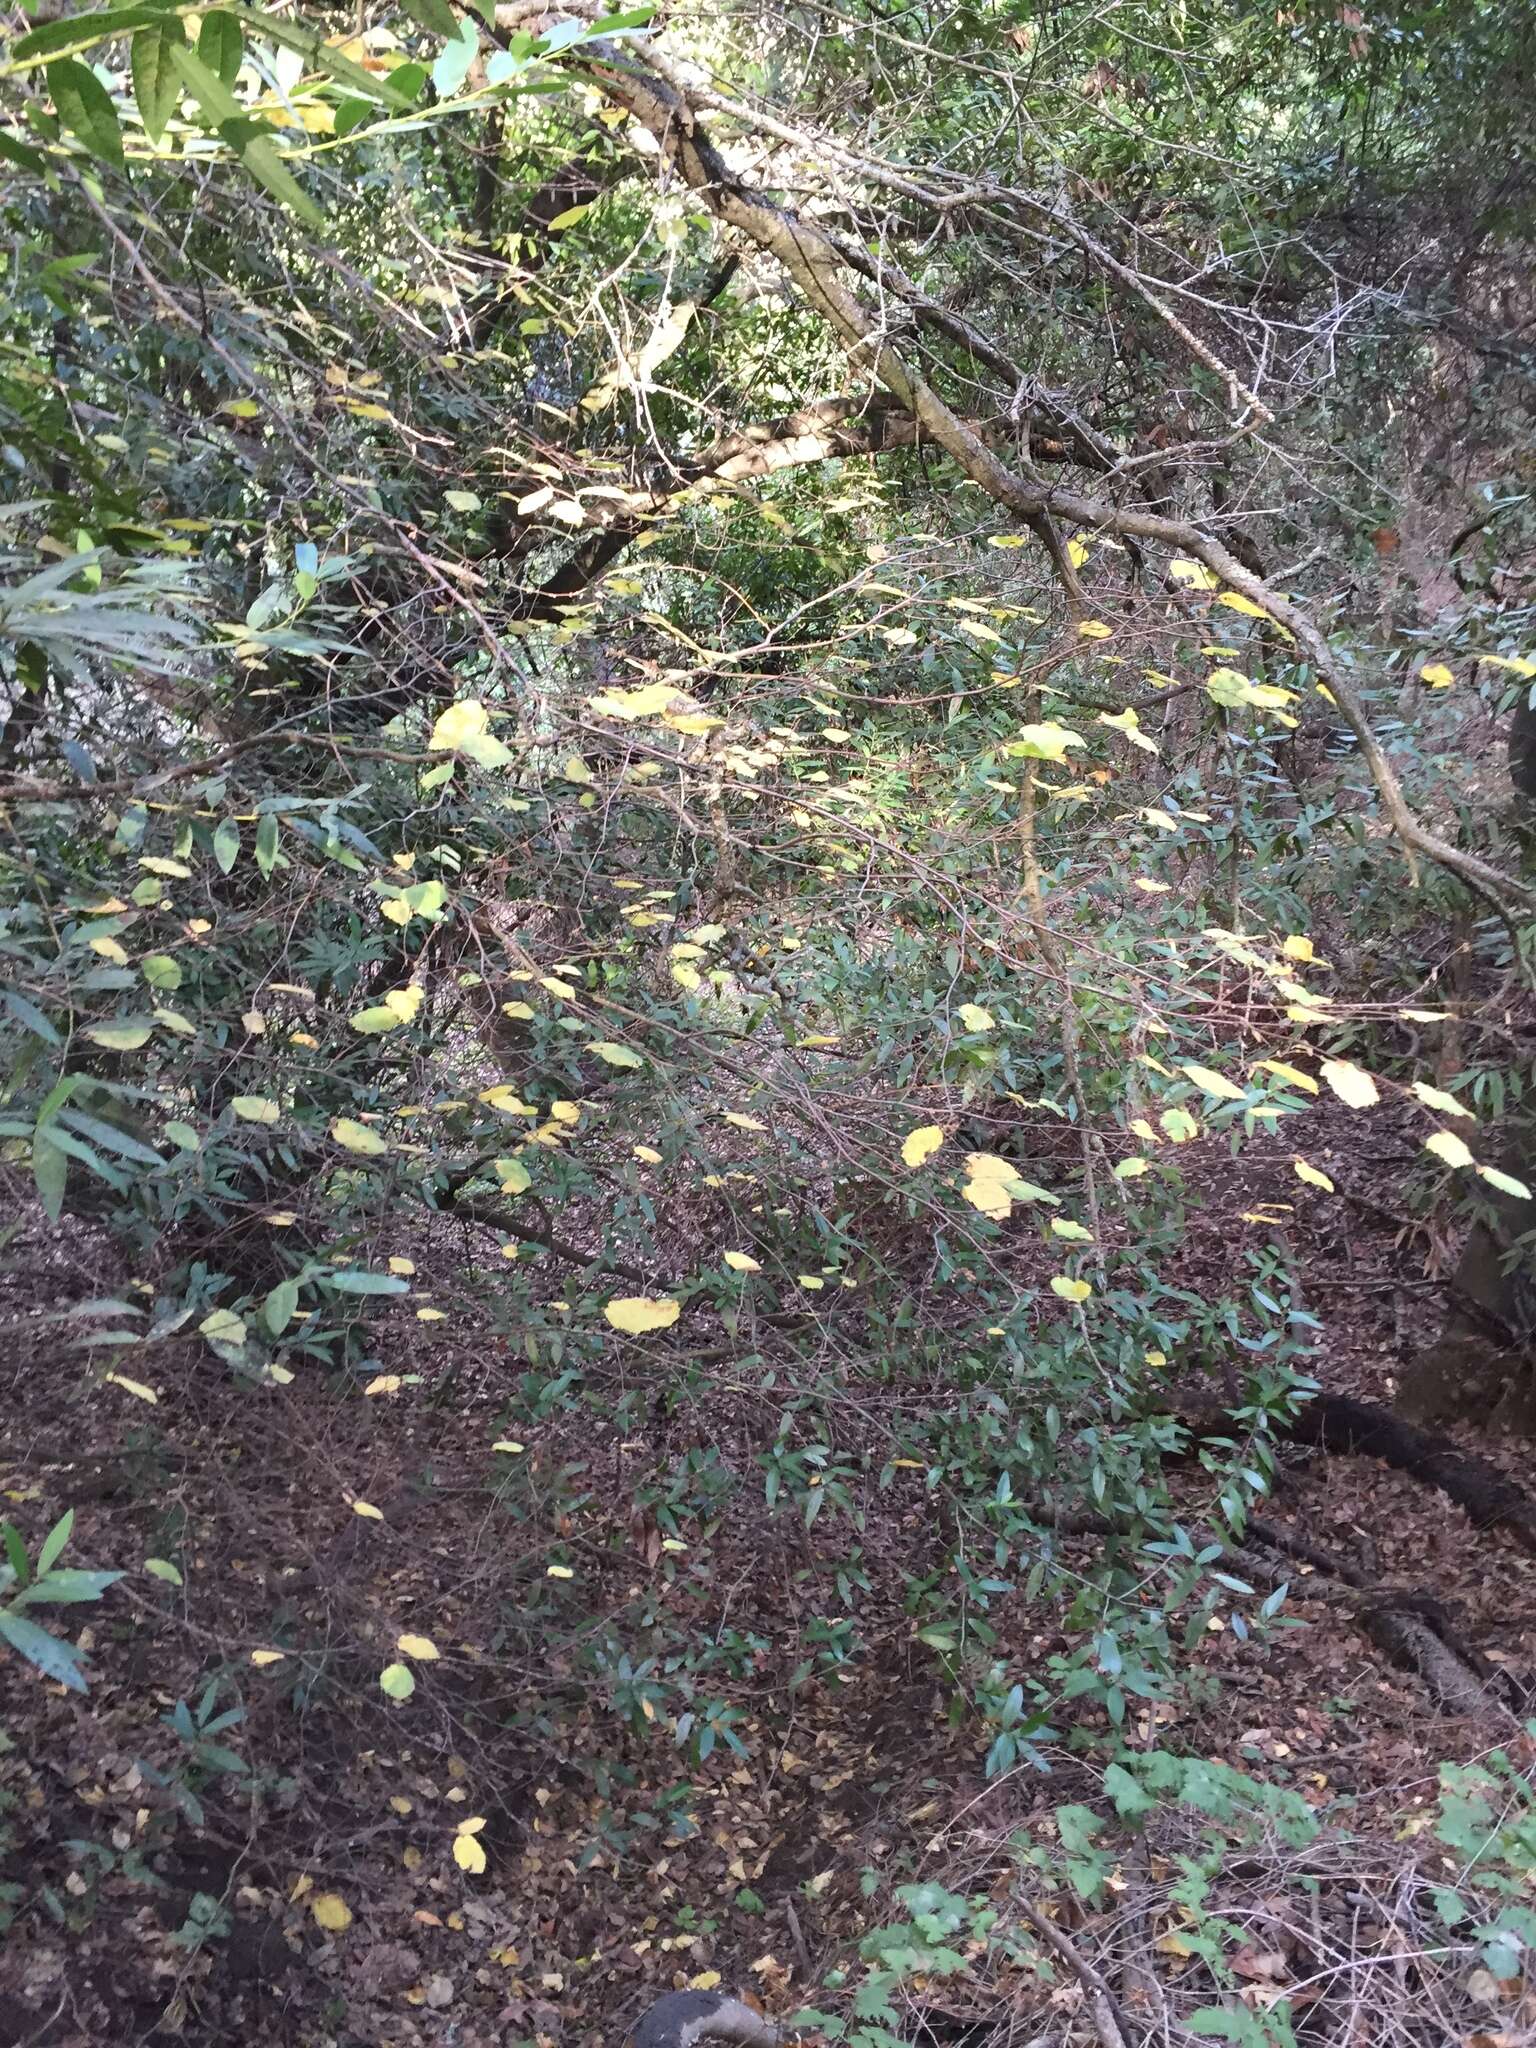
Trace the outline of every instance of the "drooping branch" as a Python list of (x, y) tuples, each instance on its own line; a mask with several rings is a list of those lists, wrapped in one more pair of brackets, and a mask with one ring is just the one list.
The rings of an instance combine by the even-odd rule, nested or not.
[(952, 457), (962, 471), (1041, 540), (1074, 607), (1086, 602), (1056, 529), (1055, 515), (1114, 536), (1151, 541), (1194, 558), (1287, 630), (1355, 735), (1393, 829), (1404, 847), (1416, 881), (1418, 856), (1433, 860), (1500, 907), (1536, 901), (1536, 892), (1430, 830), (1414, 816), (1349, 675), (1310, 616), (1252, 572), (1219, 540), (1197, 524), (1052, 488), (1030, 461), (1010, 468), (972, 423), (956, 413), (893, 345), (885, 322), (867, 308), (845, 279), (846, 253), (827, 231), (739, 182), (700, 123), (689, 97), (659, 66), (654, 68), (597, 43), (582, 58), (590, 76), (613, 103), (624, 108), (657, 142), (660, 162), (675, 170), (718, 218), (779, 262), (811, 308), (822, 316), (843, 344), (854, 367), (869, 374), (910, 418), (918, 432)]

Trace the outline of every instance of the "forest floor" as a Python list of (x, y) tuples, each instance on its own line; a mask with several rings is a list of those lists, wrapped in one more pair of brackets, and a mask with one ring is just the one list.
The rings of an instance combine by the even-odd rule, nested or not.
[[(729, 1389), (707, 1410), (656, 1411), (644, 1444), (557, 1415), (522, 1452), (499, 1452), (520, 1360), (494, 1332), (402, 1321), (379, 1347), (385, 1372), (420, 1374), (420, 1384), (362, 1401), (302, 1368), (291, 1386), (237, 1395), (200, 1345), (167, 1346), (155, 1359), (153, 1406), (96, 1378), (47, 1315), (132, 1282), (95, 1233), (34, 1218), (8, 1246), (0, 1318), (12, 1330), (0, 1493), (31, 1543), (73, 1506), (72, 1561), (127, 1574), (84, 1618), (90, 1693), (77, 1696), (0, 1657), (0, 1879), (15, 1919), (0, 1955), (0, 2045), (65, 2048), (84, 2042), (362, 2044), (616, 2043), (651, 1998), (681, 1984), (755, 1989), (773, 2011), (834, 1999), (824, 1980), (869, 1923), (869, 1871), (984, 1891), (1006, 1870), (1009, 1843), (1052, 1841), (1063, 1802), (1103, 1805), (1102, 1765), (1063, 1736), (1048, 1776), (1023, 1767), (986, 1781), (983, 1730), (960, 1719), (899, 1598), (897, 1562), (923, 1537), (924, 1501), (894, 1488), (864, 1537), (863, 1655), (790, 1693), (808, 1612), (793, 1539), (728, 1519), (713, 1538), (708, 1596), (644, 1518), (615, 1527), (603, 1504), (632, 1500), (628, 1461), (731, 1440)], [(1213, 1627), (1184, 1697), (1127, 1726), (1130, 1742), (1217, 1758), (1294, 1792), (1379, 1850), (1379, 1880), (1354, 1872), (1354, 1944), (1392, 1963), (1392, 1909), (1369, 1904), (1431, 1856), (1414, 1829), (1434, 1803), (1439, 1765), (1527, 1742), (1512, 1714), (1447, 1714), (1331, 1600), (1309, 1598), (1305, 1562), (1290, 1571), (1292, 1627), (1255, 1642)], [(1445, 1271), (1400, 1206), (1414, 1147), (1372, 1123), (1377, 1156), (1362, 1160), (1342, 1111), (1308, 1150), (1354, 1197), (1326, 1202), (1291, 1177), (1288, 1151), (1205, 1149), (1202, 1211), (1184, 1248), (1184, 1284), (1212, 1293), (1251, 1232), (1238, 1219), (1263, 1198), (1292, 1205), (1287, 1231), (1306, 1303), (1324, 1325), (1315, 1369), (1329, 1392), (1390, 1403), (1402, 1361), (1440, 1326)], [(1316, 1453), (1289, 1458), (1268, 1520), (1379, 1581), (1430, 1592), (1491, 1670), (1536, 1671), (1536, 1561), (1500, 1529), (1478, 1529), (1439, 1493), (1371, 1458)], [(731, 1696), (742, 1744), (690, 1769), (664, 1725), (636, 1734), (608, 1708), (553, 1605), (549, 1653), (531, 1653), (508, 1613), (562, 1592), (546, 1582), (550, 1535), (511, 1513), (496, 1476), (512, 1456), (535, 1458), (578, 1504), (555, 1515), (589, 1615), (637, 1596), (743, 1642)], [(1079, 1984), (1013, 1984), (978, 1967), (913, 2000), (913, 2040), (1092, 2040)], [(1224, 1910), (1255, 1931), (1250, 1975), (1262, 1996), (1306, 2006), (1301, 1935), (1275, 1934), (1277, 1886), (1259, 1866), (1234, 1873)], [(246, 1768), (234, 1771), (166, 1725), (179, 1699), (195, 1709), (211, 1679), (245, 1718), (214, 1739)], [(1054, 1646), (1056, 1624), (1017, 1600), (997, 1613), (1002, 1655), (1024, 1669)], [(1153, 1889), (1144, 1950), (1165, 1986), (1200, 1968)], [(438, 1646), (404, 1708), (377, 1686), (402, 1631)], [(1527, 2039), (1507, 2011), (1414, 2035), (1502, 2044)], [(1456, 1440), (1520, 1481), (1529, 1450), (1469, 1427)], [(465, 1819), (482, 1818), (483, 1875), (459, 1868), (453, 1845)], [(181, 1585), (144, 1574), (145, 1557), (181, 1559)], [(1352, 2040), (1381, 2040), (1367, 2002)]]

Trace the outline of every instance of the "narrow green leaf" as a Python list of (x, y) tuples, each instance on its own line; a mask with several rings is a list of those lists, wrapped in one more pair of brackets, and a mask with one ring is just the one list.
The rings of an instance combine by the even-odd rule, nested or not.
[(244, 38), (239, 22), (228, 11), (216, 10), (203, 18), (197, 46), (198, 57), (214, 74), (223, 86), (232, 90), (236, 82), (244, 55)]
[(135, 34), (130, 51), (131, 70), (136, 102), (150, 140), (159, 141), (178, 100), (181, 88), (172, 53), (178, 47), (186, 48), (186, 39), (179, 16), (167, 15)]
[(64, 1685), (68, 1690), (84, 1693), (88, 1688), (79, 1668), (79, 1654), (72, 1644), (65, 1642), (20, 1614), (0, 1612), (0, 1636), (46, 1677)]
[[(246, 169), (282, 203), (311, 226), (323, 226), (323, 213), (300, 187), (272, 142), (253, 133), (249, 117), (216, 74), (192, 50), (175, 48), (171, 54), (181, 79), (201, 107), (205, 120), (239, 156)], [(260, 857), (260, 837), (258, 833), (258, 861)]]
[(54, 1525), (44, 1540), (37, 1559), (37, 1572), (40, 1577), (50, 1571), (67, 1544), (73, 1529), (75, 1511), (70, 1507)]
[(36, 1137), (32, 1147), (32, 1165), (34, 1182), (45, 1212), (51, 1221), (59, 1221), (67, 1185), (68, 1162), (64, 1153), (47, 1138)]
[(278, 841), (278, 822), (275, 813), (267, 813), (261, 818), (257, 831), (255, 845), (255, 856), (258, 868), (264, 879), (270, 876), (277, 857)]
[(77, 14), (43, 23), (16, 38), (10, 47), (10, 55), (15, 61), (71, 56), (155, 19), (162, 11), (146, 3)]
[(298, 1305), (299, 1285), (296, 1279), (288, 1278), (274, 1286), (265, 1297), (262, 1312), (263, 1319), (269, 1332), (275, 1337), (282, 1335)]
[(213, 835), (213, 851), (216, 862), (221, 872), (227, 875), (232, 869), (238, 858), (241, 844), (239, 827), (232, 818), (225, 818), (220, 822)]
[(404, 11), (431, 33), (453, 38), (458, 32), (458, 19), (447, 0), (402, 0)]
[(125, 159), (118, 117), (109, 93), (88, 67), (72, 58), (48, 64), (45, 77), (61, 124), (95, 156), (115, 168), (122, 168)]

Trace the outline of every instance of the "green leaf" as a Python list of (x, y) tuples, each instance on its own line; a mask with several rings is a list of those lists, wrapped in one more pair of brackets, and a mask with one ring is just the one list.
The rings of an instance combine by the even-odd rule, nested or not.
[(182, 986), (182, 968), (173, 956), (162, 954), (153, 954), (144, 957), (140, 963), (140, 970), (148, 984), (156, 989), (175, 990)]
[(33, 1584), (21, 1597), (22, 1601), (43, 1604), (74, 1604), (98, 1600), (106, 1589), (124, 1575), (117, 1571), (96, 1572), (76, 1569), (63, 1569), (40, 1574)]
[(0, 1612), (0, 1636), (48, 1678), (62, 1684), (71, 1691), (83, 1693), (88, 1689), (79, 1667), (80, 1653), (69, 1643), (57, 1637), (22, 1615)]
[(340, 1292), (364, 1296), (402, 1295), (409, 1292), (409, 1281), (402, 1277), (371, 1272), (363, 1269), (345, 1269), (320, 1275), (324, 1284)]
[(38, 1555), (36, 1569), (39, 1576), (49, 1572), (68, 1543), (74, 1525), (74, 1511), (72, 1507), (57, 1521), (44, 1540)]
[(458, 18), (447, 0), (400, 0), (405, 12), (429, 32), (452, 38), (458, 34)]
[(274, 1286), (265, 1297), (262, 1312), (263, 1320), (274, 1338), (282, 1335), (298, 1305), (299, 1295), (299, 1282), (293, 1278), (288, 1278)]
[(143, 1569), (151, 1575), (173, 1586), (181, 1587), (184, 1583), (183, 1575), (174, 1563), (161, 1558), (151, 1557), (143, 1560)]
[(244, 54), (244, 38), (239, 24), (231, 14), (217, 9), (203, 17), (197, 48), (198, 57), (214, 74), (222, 85), (232, 89), (236, 83)]
[(32, 1147), (32, 1166), (34, 1182), (45, 1212), (51, 1221), (57, 1222), (61, 1214), (67, 1185), (68, 1161), (63, 1151), (46, 1138), (35, 1136)]
[(618, 1043), (606, 1041), (591, 1041), (585, 1049), (594, 1054), (611, 1067), (625, 1069), (638, 1069), (644, 1066), (643, 1057), (631, 1048)]
[(125, 1021), (121, 1023), (92, 1027), (84, 1035), (100, 1047), (112, 1051), (135, 1051), (145, 1044), (151, 1035), (151, 1024)]
[(416, 1688), (416, 1679), (408, 1666), (397, 1661), (387, 1666), (380, 1672), (379, 1683), (381, 1688), (389, 1698), (403, 1702), (412, 1696)]
[[(194, 51), (175, 47), (170, 53), (178, 73), (202, 110), (205, 121), (236, 151), (247, 170), (283, 204), (311, 226), (324, 226), (324, 215), (298, 184), (271, 140), (252, 134), (252, 122), (221, 80)], [(275, 817), (270, 814), (261, 822), (273, 825), (275, 850)], [(258, 865), (261, 858), (261, 835), (258, 831)]]
[(403, 113), (414, 103), (414, 95), (396, 85), (392, 77), (376, 77), (325, 40), (324, 35), (266, 11), (242, 6), (231, 6), (223, 12), (253, 29), (263, 37), (295, 51), (304, 56), (312, 68), (326, 72), (353, 93)]
[(47, 84), (61, 123), (96, 157), (117, 169), (123, 168), (124, 156), (119, 120), (110, 95), (89, 67), (71, 58), (49, 64), (46, 71)]
[(215, 860), (221, 872), (226, 875), (231, 871), (239, 856), (241, 842), (239, 827), (232, 818), (221, 820), (213, 835), (213, 851)]
[(479, 48), (479, 34), (472, 22), (466, 21), (456, 23), (454, 34), (439, 54), (432, 68), (433, 84), (442, 99), (452, 98), (464, 83)]
[(278, 843), (278, 821), (275, 813), (270, 812), (262, 816), (258, 826), (255, 843), (255, 857), (259, 871), (264, 879), (270, 876), (277, 857)]
[(131, 73), (136, 102), (146, 131), (152, 141), (159, 142), (180, 96), (179, 77), (171, 54), (176, 47), (186, 48), (186, 39), (179, 16), (167, 15), (134, 35), (130, 53)]
[(45, 22), (17, 37), (10, 47), (10, 58), (19, 62), (40, 58), (72, 55), (160, 17), (161, 9), (141, 4), (77, 14)]

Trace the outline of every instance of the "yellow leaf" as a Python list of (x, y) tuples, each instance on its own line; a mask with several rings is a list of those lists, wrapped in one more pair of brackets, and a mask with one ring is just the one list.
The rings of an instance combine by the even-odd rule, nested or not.
[(688, 1989), (697, 1992), (708, 1992), (717, 1989), (722, 1981), (721, 1973), (716, 1970), (707, 1970), (688, 1979)]
[(1160, 1127), (1172, 1143), (1179, 1144), (1189, 1142), (1199, 1136), (1199, 1126), (1195, 1119), (1184, 1109), (1177, 1107), (1162, 1111), (1158, 1119)]
[(632, 1147), (632, 1155), (644, 1163), (657, 1166), (663, 1162), (663, 1155), (653, 1147), (641, 1144), (637, 1144)]
[(637, 1335), (667, 1328), (675, 1324), (681, 1313), (681, 1304), (675, 1299), (638, 1296), (612, 1299), (605, 1305), (604, 1314), (610, 1324), (622, 1333)]
[(402, 1379), (400, 1375), (386, 1374), (376, 1376), (363, 1388), (365, 1398), (392, 1395), (400, 1390)]
[(525, 1446), (520, 1441), (503, 1439), (493, 1442), (491, 1447), (493, 1451), (511, 1455), (523, 1453)]
[(797, 1276), (798, 1284), (804, 1289), (811, 1291), (821, 1291), (826, 1285), (824, 1278), (812, 1275), (802, 1274)]
[(723, 1262), (734, 1271), (745, 1273), (755, 1273), (761, 1271), (760, 1263), (745, 1253), (737, 1251), (726, 1251), (723, 1255)]
[(1304, 1182), (1330, 1193), (1334, 1192), (1334, 1183), (1327, 1175), (1299, 1156), (1293, 1158), (1293, 1169), (1298, 1178)]
[(284, 1653), (270, 1649), (252, 1650), (250, 1654), (250, 1662), (258, 1668), (266, 1668), (284, 1660)]
[(726, 1111), (722, 1112), (723, 1120), (740, 1129), (755, 1132), (765, 1132), (769, 1126), (755, 1118), (738, 1112)]
[(1419, 670), (1420, 677), (1433, 688), (1451, 688), (1455, 680), (1452, 670), (1443, 663), (1425, 663)]
[(468, 1873), (474, 1875), (482, 1874), (487, 1866), (487, 1858), (485, 1850), (474, 1834), (460, 1832), (455, 1835), (453, 1846), (453, 1854), (456, 1864)]
[(1080, 636), (1093, 639), (1106, 639), (1112, 636), (1113, 628), (1103, 622), (1095, 620), (1081, 621), (1077, 629)]
[(1318, 1083), (1306, 1073), (1281, 1060), (1269, 1059), (1258, 1063), (1259, 1068), (1269, 1071), (1290, 1084), (1314, 1096), (1320, 1092)]
[(1370, 1075), (1351, 1062), (1331, 1059), (1323, 1062), (1321, 1070), (1323, 1079), (1337, 1096), (1352, 1108), (1361, 1109), (1374, 1105), (1379, 1101), (1379, 1092), (1375, 1082)]
[(1443, 1113), (1476, 1122), (1475, 1114), (1447, 1093), (1421, 1081), (1415, 1081), (1412, 1085), (1413, 1092), (1421, 1102)]
[(506, 1114), (529, 1117), (537, 1117), (538, 1111), (522, 1101), (514, 1088), (507, 1084), (499, 1084), (480, 1093), (478, 1100)]
[(353, 1512), (360, 1517), (382, 1521), (384, 1518), (380, 1509), (368, 1502), (360, 1499), (352, 1502)]
[(1169, 566), (1169, 575), (1175, 581), (1193, 589), (1208, 591), (1216, 589), (1219, 584), (1219, 578), (1202, 564), (1190, 559), (1174, 559)]
[(940, 1149), (945, 1140), (944, 1129), (938, 1125), (928, 1125), (915, 1128), (906, 1136), (901, 1148), (901, 1158), (906, 1166), (915, 1169), (922, 1165)]
[(967, 1030), (973, 1032), (984, 1032), (995, 1028), (995, 1020), (985, 1008), (977, 1004), (968, 1002), (960, 1005), (957, 1013)]
[(674, 682), (657, 682), (629, 690), (608, 690), (587, 699), (587, 707), (602, 716), (622, 721), (630, 721), (661, 716), (682, 694)]
[(423, 1322), (433, 1322), (446, 1319), (446, 1312), (432, 1307), (420, 1307), (415, 1311), (416, 1319)]
[(325, 1931), (338, 1933), (346, 1930), (352, 1922), (352, 1912), (340, 1895), (334, 1892), (318, 1893), (310, 1900), (310, 1909), (317, 1924)]
[(1172, 885), (1147, 877), (1135, 877), (1132, 885), (1149, 894), (1171, 893)]
[(1069, 748), (1087, 745), (1081, 736), (1053, 721), (1024, 725), (1015, 739), (1005, 746), (1004, 751), (1012, 756), (1058, 762), (1064, 762)]
[(1091, 1232), (1078, 1222), (1070, 1219), (1052, 1218), (1050, 1222), (1050, 1229), (1053, 1234), (1067, 1241), (1089, 1243), (1093, 1241)]
[(338, 1118), (330, 1125), (330, 1134), (335, 1142), (347, 1150), (363, 1156), (381, 1156), (389, 1150), (387, 1142), (368, 1126), (349, 1118)]
[(1497, 1168), (1479, 1164), (1476, 1169), (1479, 1176), (1501, 1191), (1521, 1200), (1533, 1200), (1531, 1191), (1525, 1183)]
[(573, 1569), (564, 1565), (552, 1564), (546, 1568), (546, 1576), (562, 1580), (571, 1580), (575, 1576)]
[(1425, 1148), (1452, 1168), (1464, 1168), (1474, 1163), (1473, 1154), (1463, 1139), (1455, 1133), (1448, 1131), (1438, 1131), (1425, 1141)]
[(271, 1124), (278, 1120), (281, 1113), (279, 1105), (267, 1098), (241, 1095), (231, 1099), (230, 1106), (238, 1118), (256, 1123)]
[(397, 1638), (396, 1647), (401, 1653), (421, 1661), (433, 1661), (439, 1659), (440, 1651), (432, 1640), (424, 1636), (406, 1633)]
[(1308, 936), (1297, 934), (1290, 934), (1283, 941), (1282, 951), (1286, 957), (1304, 963), (1310, 963), (1315, 958), (1313, 943)]
[(1088, 1282), (1068, 1276), (1058, 1275), (1052, 1277), (1049, 1284), (1051, 1289), (1058, 1297), (1071, 1302), (1080, 1303), (1092, 1297), (1093, 1289)]
[(411, 1259), (399, 1256), (391, 1256), (387, 1262), (390, 1273), (402, 1276), (412, 1276), (416, 1271), (415, 1263)]
[(104, 1377), (105, 1383), (115, 1385), (139, 1399), (151, 1405), (158, 1405), (158, 1395), (153, 1389), (143, 1383), (116, 1373), (108, 1373)]
[(1220, 1073), (1200, 1065), (1184, 1062), (1182, 1071), (1207, 1094), (1226, 1100), (1243, 1100), (1245, 1092)]
[(1125, 1180), (1139, 1177), (1149, 1171), (1149, 1162), (1141, 1156), (1130, 1156), (1119, 1161), (1113, 1169), (1114, 1178)]

